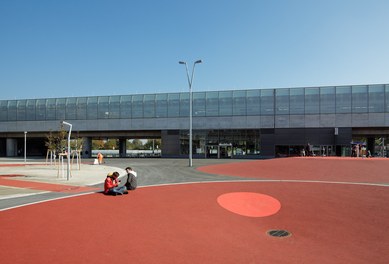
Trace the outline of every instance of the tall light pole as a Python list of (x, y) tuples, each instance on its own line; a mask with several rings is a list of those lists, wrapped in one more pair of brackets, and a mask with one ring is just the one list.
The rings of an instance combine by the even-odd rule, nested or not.
[(69, 122), (62, 121), (61, 124), (67, 125), (69, 126), (69, 130), (67, 144), (68, 145), (67, 152), (67, 179), (69, 182), (70, 176), (70, 150), (71, 152), (70, 145), (70, 140), (72, 129), (72, 124), (68, 123)]
[(189, 107), (190, 105), (189, 114), (189, 167), (192, 167), (192, 122), (192, 115), (193, 117), (192, 108), (192, 88), (194, 73), (195, 69), (195, 65), (199, 63), (202, 63), (202, 60), (198, 60), (193, 63), (192, 73), (190, 78), (188, 67), (187, 64), (187, 63), (183, 61), (179, 61), (179, 64), (181, 64), (185, 65), (186, 69), (187, 76), (189, 87)]
[(25, 131), (24, 132), (24, 163), (26, 163), (26, 152), (27, 142), (26, 137), (27, 139), (27, 133), (29, 132)]

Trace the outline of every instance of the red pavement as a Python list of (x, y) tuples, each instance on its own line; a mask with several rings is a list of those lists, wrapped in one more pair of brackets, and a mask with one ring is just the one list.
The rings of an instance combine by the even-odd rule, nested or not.
[[(47, 202), (0, 212), (0, 258), (3, 263), (222, 263), (388, 263), (389, 257), (389, 207), (387, 203), (389, 196), (388, 186), (302, 182), (226, 182), (222, 183), (202, 183), (140, 188), (127, 195), (113, 197), (95, 194)], [(279, 159), (263, 161), (253, 161), (199, 168), (203, 171), (212, 171), (217, 174), (242, 175), (256, 178), (295, 179), (377, 182), (388, 182), (389, 176), (385, 177), (389, 161), (357, 160), (349, 162), (345, 159), (335, 160), (312, 158), (306, 159)], [(243, 215), (239, 212), (233, 212), (220, 204), (220, 198), (237, 193), (252, 193), (254, 197), (266, 197), (280, 202), (280, 208), (268, 216), (259, 217)], [(285, 229), (293, 234), (285, 238), (270, 237), (266, 232), (272, 229)], [(256, 204), (246, 201), (249, 206)]]
[(306, 157), (304, 158), (291, 158), (273, 159), (257, 161), (252, 161), (208, 166), (199, 168), (199, 170), (207, 173), (247, 177), (259, 179), (288, 180), (314, 180), (327, 181), (350, 182), (388, 183), (389, 183), (389, 159), (383, 158), (349, 158), (327, 157)]
[(86, 192), (99, 190), (97, 188), (80, 186), (64, 185), (38, 182), (19, 180), (8, 179), (9, 177), (13, 177), (16, 175), (8, 175), (4, 176), (0, 176), (0, 185), (5, 186), (15, 187), (22, 188), (37, 190), (46, 191), (56, 192), (73, 193)]

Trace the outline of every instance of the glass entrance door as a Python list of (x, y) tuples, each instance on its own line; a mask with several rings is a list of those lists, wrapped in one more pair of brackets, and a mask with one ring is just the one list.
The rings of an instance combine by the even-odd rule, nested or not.
[(219, 144), (218, 149), (219, 150), (218, 153), (219, 153), (218, 158), (232, 158), (232, 144)]
[(206, 158), (219, 158), (217, 159), (224, 158), (232, 158), (232, 144), (220, 144), (218, 145), (207, 145), (206, 148)]
[(335, 154), (335, 148), (336, 147), (327, 145), (324, 145), (320, 146), (320, 156), (334, 156)]

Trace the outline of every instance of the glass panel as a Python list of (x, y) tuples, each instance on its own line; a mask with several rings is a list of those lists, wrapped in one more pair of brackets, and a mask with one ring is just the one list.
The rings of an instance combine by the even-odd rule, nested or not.
[(247, 109), (246, 102), (246, 91), (233, 91), (233, 115), (235, 116), (246, 115), (246, 107)]
[(218, 116), (219, 112), (219, 103), (218, 92), (206, 92), (206, 116)]
[(77, 98), (73, 97), (74, 98), (67, 98), (66, 101), (66, 119), (68, 120), (72, 120), (76, 119), (77, 107)]
[(132, 113), (132, 96), (128, 95), (126, 96), (121, 96), (120, 103), (120, 118), (123, 118), (128, 119), (132, 117), (131, 115)]
[(385, 105), (384, 107), (385, 99), (385, 86), (383, 85), (370, 85), (368, 91), (369, 89), (369, 101), (368, 99), (369, 105), (369, 112), (374, 113), (380, 113), (385, 111)]
[(45, 120), (46, 118), (46, 99), (38, 99), (36, 102), (36, 120)]
[(276, 91), (275, 89), (276, 95), (276, 114), (279, 115), (284, 115), (289, 114), (289, 89), (277, 89)]
[(17, 101), (15, 100), (11, 100), (13, 101), (8, 101), (8, 121), (16, 121), (17, 119)]
[(176, 93), (174, 94), (168, 94), (168, 117), (178, 117), (179, 115), (179, 108), (180, 104), (179, 99), (180, 94)]
[(219, 92), (219, 116), (231, 116), (232, 114), (233, 103), (232, 102), (232, 91), (223, 91)]
[(101, 96), (103, 97), (98, 97), (98, 119), (105, 119), (109, 118), (109, 97), (107, 96)]
[(0, 101), (0, 121), (7, 121), (8, 117), (7, 118), (8, 112), (8, 101)]
[(34, 99), (30, 99), (32, 100), (27, 100), (26, 109), (26, 120), (32, 121), (35, 120), (36, 106), (36, 100)]
[(388, 84), (386, 85), (385, 86), (385, 96), (386, 108), (385, 112), (389, 113), (389, 84)]
[(143, 95), (134, 95), (132, 98), (132, 117), (135, 118), (143, 118)]
[(189, 97), (189, 93), (181, 93), (180, 96), (180, 116), (183, 117), (188, 117), (189, 115), (189, 109), (190, 107), (189, 102), (190, 104)]
[(97, 119), (98, 114), (98, 98), (96, 97), (88, 97), (87, 100), (87, 119), (90, 120)]
[(320, 89), (320, 113), (323, 114), (330, 114), (335, 113), (335, 87), (323, 87), (321, 88)]
[(340, 87), (336, 87), (336, 113), (351, 113), (351, 87), (347, 86), (344, 86)]
[(59, 120), (65, 120), (66, 116), (66, 98), (59, 98), (61, 99), (57, 99), (57, 108), (56, 113), (58, 121)]
[(147, 118), (151, 118), (155, 117), (155, 94), (151, 94), (149, 95), (144, 95), (144, 117)]
[(246, 141), (246, 148), (247, 146), (246, 154), (249, 155), (259, 155), (260, 153), (260, 134), (259, 130), (247, 130)]
[(261, 115), (273, 115), (274, 113), (274, 96), (275, 90), (273, 89), (268, 89), (264, 90), (261, 90)]
[(319, 88), (305, 88), (305, 113), (308, 114), (318, 114), (320, 109), (319, 110), (320, 103)]
[(156, 97), (156, 117), (160, 117), (163, 118), (167, 117), (167, 94), (157, 94)]
[(367, 98), (368, 100), (367, 86), (353, 86), (352, 91), (352, 112), (355, 113), (366, 113), (367, 111)]
[(109, 101), (109, 118), (113, 118), (116, 119), (120, 117), (120, 96), (110, 96)]
[(18, 100), (17, 103), (17, 119), (18, 121), (22, 121), (26, 120), (26, 102), (28, 101), (24, 100)]
[(261, 99), (260, 94), (260, 90), (251, 90), (247, 91), (246, 101), (247, 103), (247, 115), (260, 115), (260, 101)]
[(77, 119), (82, 120), (88, 119), (87, 118), (87, 98), (85, 97), (80, 97), (82, 98), (77, 98)]
[(193, 93), (193, 116), (205, 116), (206, 102), (206, 93), (204, 92), (196, 92), (198, 93)]
[(47, 109), (46, 114), (46, 120), (55, 120), (56, 118), (56, 99), (54, 98), (49, 98), (51, 99), (47, 99), (46, 108)]
[(294, 89), (290, 89), (290, 114), (292, 114), (301, 115), (305, 113), (305, 99), (304, 88), (292, 88)]

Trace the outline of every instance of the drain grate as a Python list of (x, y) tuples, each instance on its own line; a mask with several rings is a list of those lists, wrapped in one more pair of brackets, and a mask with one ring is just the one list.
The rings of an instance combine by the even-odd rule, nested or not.
[(291, 233), (289, 231), (285, 230), (270, 230), (266, 233), (269, 235), (273, 237), (286, 237), (291, 236)]

